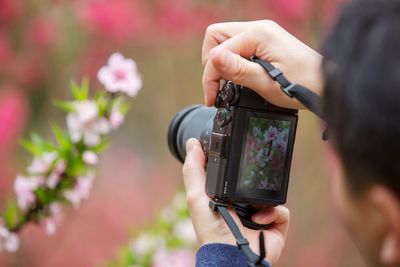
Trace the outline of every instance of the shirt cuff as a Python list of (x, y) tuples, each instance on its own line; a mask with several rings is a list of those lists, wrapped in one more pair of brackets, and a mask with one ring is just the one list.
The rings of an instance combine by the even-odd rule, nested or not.
[[(219, 243), (214, 243), (212, 244), (207, 244), (202, 246), (198, 251), (196, 257), (196, 267), (243, 267), (248, 266), (247, 259), (245, 255), (238, 247), (231, 245)], [(271, 266), (268, 263), (267, 266)]]

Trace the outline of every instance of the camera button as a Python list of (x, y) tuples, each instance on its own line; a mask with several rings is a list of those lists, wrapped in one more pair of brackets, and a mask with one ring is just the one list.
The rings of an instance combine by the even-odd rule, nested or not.
[(223, 127), (228, 124), (232, 120), (232, 116), (231, 112), (228, 109), (224, 108), (220, 108), (222, 109), (218, 109), (216, 116), (216, 120), (217, 124), (221, 127)]
[(219, 164), (221, 162), (221, 158), (219, 157), (211, 156), (208, 158), (208, 162), (210, 163), (214, 163)]
[(221, 134), (217, 133), (213, 133), (212, 136), (210, 146), (210, 151), (209, 149), (210, 156), (221, 157), (223, 157), (224, 152), (225, 148), (226, 139), (226, 135)]

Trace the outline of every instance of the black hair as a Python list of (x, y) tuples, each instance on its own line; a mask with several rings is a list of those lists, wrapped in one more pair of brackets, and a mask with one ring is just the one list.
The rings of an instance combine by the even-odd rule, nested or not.
[(329, 130), (329, 135), (342, 162), (350, 188), (358, 192), (374, 184), (381, 184), (387, 186), (400, 197), (400, 1), (394, 0), (357, 0), (344, 5), (337, 21), (332, 31), (326, 40), (323, 49), (323, 73), (325, 81), (323, 97), (324, 101), (324, 114)]

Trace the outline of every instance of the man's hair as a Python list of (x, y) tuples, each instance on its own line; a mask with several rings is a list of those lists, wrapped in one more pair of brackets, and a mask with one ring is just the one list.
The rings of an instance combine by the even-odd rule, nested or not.
[(324, 59), (323, 64), (323, 70), (325, 82), (324, 89), (324, 114), (328, 127), (329, 138), (331, 138), (343, 165), (349, 187), (356, 192), (360, 192), (374, 184), (381, 184), (387, 186), (400, 197), (400, 1), (394, 0), (358, 0), (345, 5), (333, 30), (327, 39), (323, 48)]

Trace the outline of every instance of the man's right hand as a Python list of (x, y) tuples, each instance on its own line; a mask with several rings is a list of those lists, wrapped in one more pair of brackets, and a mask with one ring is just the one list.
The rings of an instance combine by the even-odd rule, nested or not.
[(322, 82), (320, 68), (322, 57), (315, 51), (297, 39), (275, 23), (268, 20), (263, 21), (220, 23), (211, 25), (207, 28), (202, 51), (202, 61), (204, 66), (203, 81), (203, 87), (206, 104), (210, 106), (214, 103), (221, 79), (230, 80), (235, 83), (245, 86), (255, 91), (268, 101), (276, 105), (289, 108), (302, 108), (301, 104), (295, 100), (288, 97), (282, 92), (278, 84), (272, 80), (258, 64), (247, 60), (253, 55), (268, 61), (281, 70), (290, 81), (307, 87), (316, 93), (321, 95)]

